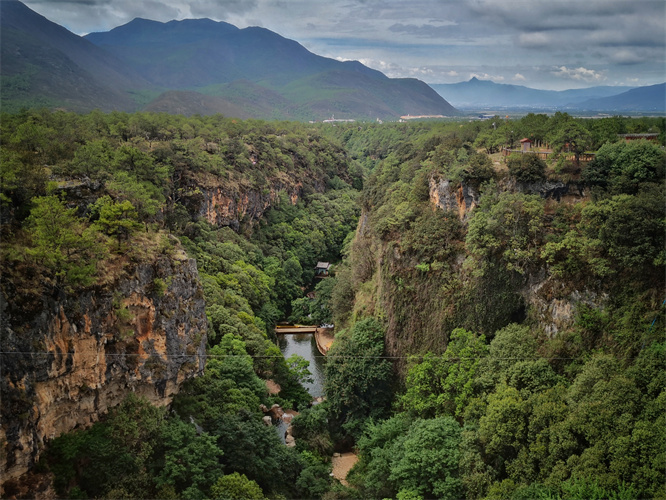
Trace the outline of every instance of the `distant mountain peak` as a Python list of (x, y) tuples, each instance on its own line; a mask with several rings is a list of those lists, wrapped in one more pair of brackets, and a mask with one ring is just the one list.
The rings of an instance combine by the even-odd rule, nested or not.
[(493, 107), (528, 110), (578, 109), (583, 102), (591, 99), (608, 97), (628, 91), (631, 87), (620, 87), (600, 86), (581, 89), (574, 89), (559, 91), (535, 89), (519, 85), (503, 83), (497, 83), (490, 80), (481, 80), (475, 76), (469, 80), (450, 84), (431, 84), (432, 88), (453, 105), (460, 108), (475, 109)]

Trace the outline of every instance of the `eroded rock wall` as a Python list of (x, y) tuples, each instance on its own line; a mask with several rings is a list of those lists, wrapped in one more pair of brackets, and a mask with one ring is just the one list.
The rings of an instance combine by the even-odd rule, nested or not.
[(245, 189), (231, 190), (226, 187), (201, 188), (201, 200), (198, 210), (198, 216), (203, 218), (213, 225), (220, 226), (230, 226), (235, 229), (239, 227), (240, 221), (246, 218), (255, 220), (260, 218), (266, 210), (278, 203), (281, 193), (286, 194), (292, 204), (296, 204), (303, 194), (302, 184), (296, 183), (292, 185), (278, 182), (263, 190)]
[(88, 427), (133, 391), (157, 405), (168, 405), (183, 381), (200, 373), (204, 368), (207, 325), (204, 300), (195, 261), (180, 254), (168, 256), (162, 255), (153, 262), (140, 264), (109, 288), (102, 290), (89, 290), (75, 296), (55, 291), (52, 296), (42, 298), (42, 308), (31, 315), (17, 307), (10, 297), (0, 297), (2, 313), (2, 425), (0, 431), (2, 450), (0, 457), (1, 483), (24, 474), (33, 466), (48, 441), (77, 427)]
[(469, 217), (472, 210), (478, 205), (479, 195), (478, 191), (473, 187), (464, 183), (455, 183), (449, 180), (441, 178), (432, 175), (429, 180), (429, 190), (430, 202), (434, 205), (446, 211), (452, 211), (458, 214), (461, 221), (466, 221)]
[[(429, 242), (431, 253), (448, 244), (452, 250), (445, 260), (438, 260), (428, 253), (410, 253), (410, 246), (401, 244), (404, 233), (389, 240), (381, 240), (372, 227), (373, 213), (365, 210), (361, 215), (350, 258), (355, 285), (354, 316), (374, 315), (386, 318), (386, 350), (389, 355), (398, 357), (408, 353), (432, 351), (441, 352), (445, 349), (449, 334), (454, 328), (462, 327), (489, 335), (510, 322), (519, 322), (528, 319), (539, 325), (545, 333), (553, 337), (573, 327), (580, 307), (603, 308), (608, 296), (584, 288), (576, 289), (555, 279), (542, 267), (531, 269), (526, 276), (508, 274), (500, 279), (493, 275), (479, 276), (469, 267), (467, 250), (464, 244), (466, 228), (480, 202), (480, 193), (476, 186), (453, 180), (434, 174), (429, 177), (429, 202), (435, 213), (444, 218), (454, 216), (463, 224), (459, 242), (446, 240), (446, 235), (441, 235), (437, 243)], [(547, 217), (562, 204), (584, 203), (590, 195), (581, 184), (546, 181), (520, 184), (504, 177), (497, 182), (500, 190), (540, 196), (544, 201)]]

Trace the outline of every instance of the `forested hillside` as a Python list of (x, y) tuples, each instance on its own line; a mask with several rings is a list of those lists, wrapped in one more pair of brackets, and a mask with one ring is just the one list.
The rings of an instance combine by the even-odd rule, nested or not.
[[(1, 116), (2, 278), (2, 453), (5, 497), (34, 498), (36, 493), (64, 498), (518, 498), (662, 498), (666, 463), (664, 251), (664, 120), (653, 118), (581, 120), (562, 114), (468, 123), (417, 122), (408, 124), (325, 126), (146, 113), (77, 114), (33, 111)], [(302, 358), (285, 359), (275, 341), (274, 324), (288, 319), (335, 324), (336, 337), (326, 360), (326, 401), (316, 405), (301, 384), (310, 375)], [(274, 428), (263, 425), (261, 405), (297, 409), (293, 425), (296, 447), (285, 447)], [(332, 453), (354, 450), (360, 458), (344, 486), (330, 477)], [(314, 300), (303, 295), (312, 288), (315, 263), (333, 261), (333, 277), (317, 281)], [(503, 155), (502, 147), (516, 148), (523, 136), (550, 152)], [(659, 142), (618, 142), (618, 134), (659, 132)], [(87, 418), (52, 420), (54, 408)]]
[[(559, 113), (552, 117), (529, 115), (519, 121), (499, 120), (466, 125), (377, 127), (370, 133), (353, 128), (333, 130), (355, 159), (373, 167), (363, 191), (361, 220), (344, 262), (338, 269), (331, 307), (337, 326), (348, 325), (329, 354), (342, 356), (328, 364), (328, 401), (335, 424), (357, 443), (361, 458), (350, 480), (360, 498), (663, 498), (666, 457), (664, 370), (664, 179), (663, 122), (615, 118), (584, 121)], [(486, 155), (523, 137), (549, 144), (554, 152), (547, 163), (535, 154)], [(617, 133), (645, 131), (661, 126), (661, 144), (617, 142)], [(390, 370), (381, 366), (390, 362), (402, 376), (396, 385)], [(591, 163), (576, 163), (585, 152), (597, 152)], [(367, 358), (347, 360), (351, 353), (367, 353)]]
[[(301, 385), (298, 359), (288, 364), (271, 338), (274, 323), (290, 314), (290, 304), (311, 281), (317, 259), (338, 259), (342, 243), (358, 218), (355, 200), (361, 177), (350, 170), (344, 153), (311, 128), (291, 123), (240, 122), (219, 117), (186, 119), (170, 115), (26, 112), (2, 117), (2, 280), (3, 405), (2, 420), (4, 494), (32, 497), (40, 481), (19, 483), (10, 479), (39, 463), (38, 470), (55, 473), (55, 491), (59, 497), (202, 497), (245, 483), (267, 493), (309, 498), (311, 483), (331, 481), (320, 459), (283, 447), (275, 430), (262, 426), (260, 404), (300, 408), (312, 400)], [(184, 252), (196, 260), (197, 275), (189, 277), (193, 295), (205, 300), (205, 323), (191, 343), (171, 351), (166, 324), (174, 321), (174, 342), (196, 323), (188, 304), (178, 302), (183, 291), (178, 271), (158, 272), (165, 266), (184, 267)], [(51, 426), (45, 424), (60, 401), (68, 401), (70, 414), (86, 413), (91, 420), (63, 418)], [(199, 341), (209, 347), (206, 368), (187, 365), (204, 358), (192, 359)], [(112, 402), (123, 395), (131, 397), (104, 417), (105, 408), (90, 404), (92, 399)], [(102, 417), (104, 422), (56, 439), (40, 457), (44, 443), (79, 424), (85, 427)], [(191, 370), (176, 375), (170, 365), (181, 359)], [(271, 379), (282, 391), (269, 396), (264, 379)], [(97, 362), (83, 362), (95, 340)], [(51, 388), (51, 407), (42, 399), (45, 387)], [(171, 413), (164, 410), (180, 387)], [(54, 370), (44, 356), (63, 362)], [(118, 387), (118, 365), (127, 381)], [(175, 384), (164, 394), (162, 384)], [(163, 310), (155, 304), (170, 300)], [(99, 378), (85, 375), (101, 371)], [(261, 216), (270, 224), (257, 223)]]

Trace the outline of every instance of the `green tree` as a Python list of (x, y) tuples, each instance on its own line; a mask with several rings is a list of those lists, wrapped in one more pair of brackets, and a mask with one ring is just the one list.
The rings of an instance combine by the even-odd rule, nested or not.
[(458, 466), (460, 452), (459, 447), (461, 439), (461, 429), (458, 423), (450, 416), (426, 420), (416, 420), (410, 427), (402, 443), (402, 452), (395, 457), (391, 466), (389, 478), (394, 481), (399, 491), (407, 490), (416, 492), (424, 498), (435, 498), (455, 500), (462, 497), (462, 484), (459, 477)]
[(345, 334), (339, 333), (334, 344), (328, 354), (325, 369), (325, 390), (332, 417), (353, 434), (358, 434), (363, 421), (370, 416), (380, 417), (388, 410), (392, 397), (391, 388), (392, 368), (388, 360), (384, 359), (384, 347), (383, 328), (374, 318), (368, 318), (358, 322)]
[(44, 194), (47, 181), (47, 171), (44, 165), (23, 159), (20, 154), (3, 146), (0, 150), (0, 194), (0, 208), (15, 211), (16, 217), (20, 220), (26, 217), (30, 199), (39, 194)]
[(226, 416), (218, 418), (211, 432), (217, 439), (217, 446), (225, 452), (222, 461), (226, 472), (234, 471), (244, 474), (250, 479), (257, 482), (267, 496), (286, 495), (295, 496), (297, 492), (296, 481), (302, 469), (302, 465), (298, 455), (294, 449), (285, 447), (280, 440), (274, 428), (265, 426), (257, 416), (246, 412), (233, 416)]
[(298, 488), (300, 497), (305, 498), (322, 498), (328, 493), (331, 488), (331, 466), (324, 459), (309, 451), (302, 451), (299, 457), (303, 468), (297, 480), (296, 485)]
[(55, 487), (60, 495), (72, 498), (77, 490), (88, 497), (100, 498), (114, 491), (131, 498), (149, 498), (155, 496), (155, 474), (154, 466), (159, 452), (158, 442), (165, 425), (165, 410), (153, 406), (144, 399), (131, 394), (121, 404), (111, 410), (106, 421), (95, 423), (90, 429), (64, 434), (55, 439), (47, 451), (48, 462), (55, 476)]
[(493, 154), (499, 151), (505, 143), (505, 139), (503, 135), (495, 129), (488, 129), (479, 133), (473, 145), (478, 148), (484, 148), (487, 154)]
[(478, 185), (491, 179), (495, 176), (495, 172), (491, 158), (487, 154), (479, 153), (475, 153), (469, 158), (468, 165), (463, 171), (463, 181), (468, 182), (473, 182)]
[(538, 157), (538, 155), (534, 153), (523, 153), (510, 156), (507, 162), (507, 166), (510, 174), (519, 182), (536, 182), (544, 180), (545, 178), (546, 163)]
[(546, 137), (548, 128), (548, 123), (549, 119), (547, 115), (541, 114), (528, 113), (527, 115), (522, 118), (519, 123), (522, 135), (529, 138), (538, 143), (543, 143)]
[(650, 269), (660, 268), (666, 264), (666, 251), (663, 244), (666, 225), (661, 208), (658, 204), (659, 199), (663, 200), (663, 191), (656, 189), (642, 192), (638, 197), (623, 194), (588, 205), (582, 210), (581, 226), (583, 234), (604, 250), (605, 255), (617, 264), (613, 268), (625, 274), (651, 273)]
[(416, 364), (409, 368), (406, 379), (406, 391), (400, 400), (401, 408), (422, 418), (430, 418), (443, 413), (460, 417), (473, 393), (473, 386), (480, 361), (488, 352), (484, 336), (478, 337), (472, 333), (463, 329), (457, 329), (452, 332), (446, 351), (441, 357), (428, 353)]
[(232, 334), (226, 334), (222, 339), (219, 345), (212, 347), (209, 351), (209, 356), (206, 367), (212, 377), (219, 379), (228, 379), (234, 381), (237, 387), (248, 390), (259, 397), (263, 397), (266, 393), (266, 387), (262, 380), (255, 374), (252, 359), (247, 353), (245, 349), (245, 344), (240, 337)]
[(365, 496), (377, 498), (395, 497), (398, 488), (394, 479), (390, 477), (393, 462), (404, 452), (402, 444), (412, 422), (406, 413), (399, 413), (383, 421), (369, 420), (362, 436), (358, 439), (359, 461), (348, 479), (363, 492)]
[(525, 445), (527, 436), (529, 409), (527, 402), (522, 398), (518, 390), (512, 387), (501, 384), (488, 397), (486, 411), (479, 421), (479, 437), (484, 446), (485, 452), (491, 459), (496, 460), (501, 464), (516, 458), (521, 448)]
[(591, 184), (606, 187), (613, 193), (626, 193), (633, 194), (637, 192), (640, 185), (646, 182), (658, 182), (664, 178), (666, 159), (666, 153), (657, 146), (646, 141), (637, 141), (629, 143), (621, 142), (604, 144), (597, 152), (593, 161), (589, 163), (583, 171), (582, 178)]
[(305, 297), (292, 301), (292, 321), (299, 323), (310, 323), (316, 325), (320, 325), (332, 322), (332, 316), (330, 308), (331, 297), (336, 284), (336, 280), (333, 276), (319, 281), (315, 287), (315, 297), (311, 298)]
[(142, 221), (149, 220), (157, 214), (164, 199), (161, 189), (152, 183), (138, 180), (132, 175), (123, 171), (113, 173), (112, 179), (107, 184), (108, 191), (118, 200), (129, 200), (136, 209)]
[(219, 460), (223, 455), (222, 450), (217, 446), (215, 437), (205, 432), (198, 433), (194, 425), (185, 423), (179, 419), (171, 419), (166, 427), (162, 430), (161, 443), (164, 463), (156, 480), (158, 486), (171, 485), (185, 498), (194, 499), (201, 499), (206, 497), (211, 487), (223, 471)]
[(120, 202), (113, 200), (107, 195), (97, 199), (91, 208), (95, 219), (93, 226), (105, 234), (115, 237), (117, 241), (119, 250), (123, 241), (128, 241), (131, 235), (142, 226), (138, 221), (138, 214), (131, 202), (127, 200)]
[(73, 287), (78, 286), (86, 286), (92, 284), (96, 271), (96, 264), (103, 253), (96, 241), (95, 232), (87, 227), (82, 219), (76, 216), (77, 208), (67, 208), (64, 200), (54, 195), (34, 198), (30, 217), (26, 221), (27, 230), (32, 244), (27, 253), (39, 264), (44, 266), (55, 274), (55, 284)]
[(73, 173), (95, 179), (103, 179), (108, 176), (112, 159), (112, 150), (108, 141), (102, 139), (98, 139), (87, 143), (78, 148), (74, 154), (74, 158), (71, 160), (70, 167)]
[(559, 152), (570, 152), (574, 154), (575, 158), (575, 162), (577, 166), (580, 164), (579, 159), (581, 154), (585, 152), (591, 145), (591, 137), (589, 131), (582, 124), (575, 120), (570, 118), (556, 125), (556, 127), (551, 133), (549, 139), (554, 151)]
[(485, 377), (489, 377), (495, 380), (501, 379), (515, 363), (521, 361), (529, 361), (536, 358), (538, 345), (535, 338), (531, 333), (529, 327), (525, 325), (511, 324), (496, 332), (494, 337), (489, 346), (488, 356), (481, 360), (479, 369), (481, 374)]
[(292, 420), (292, 432), (298, 443), (305, 443), (307, 447), (322, 456), (330, 455), (333, 451), (333, 443), (331, 439), (328, 422), (328, 403), (324, 402), (304, 409)]
[(301, 384), (308, 383), (312, 383), (312, 373), (308, 369), (309, 365), (309, 361), (304, 358), (298, 354), (294, 353), (286, 360), (289, 368)]
[(148, 182), (159, 185), (167, 181), (168, 177), (168, 168), (163, 165), (159, 165), (155, 163), (151, 155), (133, 146), (123, 145), (115, 150), (111, 164), (112, 169), (118, 171), (124, 171), (128, 173), (133, 177), (141, 181)]
[(239, 474), (238, 471), (230, 474), (220, 477), (211, 488), (211, 498), (215, 500), (262, 500), (265, 498), (261, 489), (257, 483), (249, 479), (243, 474)]
[(523, 274), (537, 264), (540, 254), (541, 241), (543, 236), (544, 214), (544, 202), (538, 196), (515, 193), (503, 192), (498, 195), (484, 196), (477, 210), (475, 210), (469, 224), (466, 240), (468, 251), (474, 256), (500, 263), (509, 270)]

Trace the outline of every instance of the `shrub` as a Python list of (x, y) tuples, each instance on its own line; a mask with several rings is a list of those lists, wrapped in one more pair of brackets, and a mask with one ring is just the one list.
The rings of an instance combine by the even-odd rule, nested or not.
[(545, 179), (546, 163), (533, 153), (526, 153), (518, 155), (512, 155), (508, 160), (507, 164), (510, 175), (520, 182), (537, 182)]

